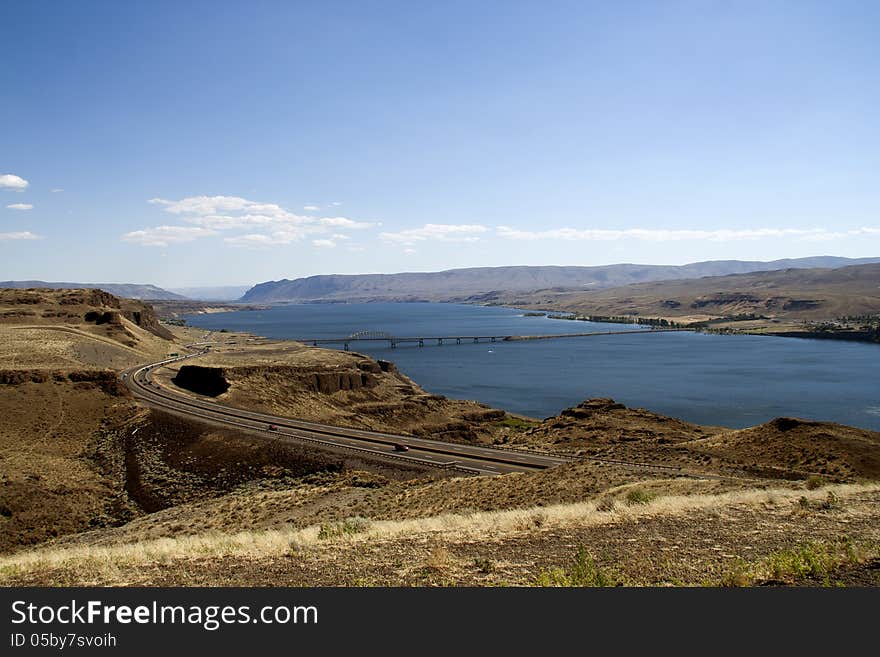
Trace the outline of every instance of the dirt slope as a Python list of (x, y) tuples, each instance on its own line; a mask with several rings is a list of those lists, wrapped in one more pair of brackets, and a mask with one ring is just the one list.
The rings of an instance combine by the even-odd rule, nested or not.
[(309, 347), (293, 342), (255, 341), (247, 336), (232, 334), (208, 356), (159, 371), (157, 375), (164, 384), (192, 393), (204, 395), (233, 406), (317, 422), (349, 427), (408, 433), (448, 441), (491, 442), (505, 413), (475, 402), (454, 400), (427, 393), (388, 361), (377, 361), (358, 353)]

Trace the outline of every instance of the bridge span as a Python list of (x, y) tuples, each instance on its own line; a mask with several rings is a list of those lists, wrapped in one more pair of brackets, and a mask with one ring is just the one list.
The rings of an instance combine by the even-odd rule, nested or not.
[(414, 343), (423, 348), (427, 342), (438, 345), (486, 342), (490, 343), (501, 342), (537, 340), (606, 336), (611, 335), (624, 335), (669, 332), (678, 332), (688, 329), (672, 328), (653, 328), (618, 331), (572, 333), (566, 334), (524, 335), (458, 335), (436, 336), (413, 336), (401, 337), (378, 331), (360, 331), (346, 337), (336, 338), (295, 338), (296, 341), (315, 346), (323, 344), (342, 344), (345, 350), (349, 350), (351, 343), (360, 341), (371, 342), (387, 342), (391, 348), (396, 348), (398, 344)]

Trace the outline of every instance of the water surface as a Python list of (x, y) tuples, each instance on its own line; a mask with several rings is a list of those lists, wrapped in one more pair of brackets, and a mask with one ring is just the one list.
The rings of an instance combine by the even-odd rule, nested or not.
[[(428, 391), (455, 398), (474, 399), (507, 411), (545, 418), (590, 397), (611, 397), (630, 406), (639, 406), (696, 423), (738, 427), (751, 426), (782, 415), (833, 421), (880, 431), (880, 345), (835, 341), (753, 336), (727, 336), (684, 332), (564, 338), (540, 341), (485, 343), (406, 345), (392, 349), (385, 343), (355, 342), (351, 348), (378, 358), (390, 360)], [(189, 324), (207, 328), (247, 331), (272, 338), (302, 338), (343, 337), (362, 330), (383, 331), (397, 336), (558, 334), (638, 329), (643, 327), (523, 316), (523, 311), (507, 308), (444, 304), (374, 304), (312, 304), (279, 306), (263, 311), (245, 311), (187, 316)]]

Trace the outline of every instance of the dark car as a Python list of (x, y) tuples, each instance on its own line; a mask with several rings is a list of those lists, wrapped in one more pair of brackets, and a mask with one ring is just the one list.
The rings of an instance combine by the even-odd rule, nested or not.
[(406, 445), (398, 443), (393, 444), (393, 450), (397, 452), (405, 452), (409, 451), (410, 448)]
[(278, 429), (277, 425), (273, 424), (271, 424), (268, 426), (268, 430), (273, 431), (277, 431)]

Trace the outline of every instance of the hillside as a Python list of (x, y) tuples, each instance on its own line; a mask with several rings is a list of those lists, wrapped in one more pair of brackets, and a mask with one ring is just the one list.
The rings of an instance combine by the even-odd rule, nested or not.
[(183, 300), (188, 298), (149, 284), (92, 283), (52, 282), (33, 280), (26, 281), (0, 281), (0, 288), (26, 289), (31, 288), (62, 289), (100, 289), (117, 296), (125, 298), (143, 300)]
[[(134, 519), (125, 525), (77, 535), (0, 559), (0, 581), (7, 584), (270, 585), (562, 585), (580, 571), (580, 584), (699, 584), (810, 583), (809, 577), (852, 584), (878, 584), (875, 563), (878, 557), (878, 463), (874, 455), (880, 445), (880, 434), (831, 424), (784, 419), (741, 431), (696, 426), (606, 400), (590, 400), (530, 428), (521, 445), (545, 449), (576, 448), (581, 458), (551, 470), (490, 477), (435, 478), (332, 470), (303, 478), (240, 486), (222, 495), (177, 496), (177, 504)], [(188, 453), (207, 456), (206, 448), (240, 441), (228, 431)], [(203, 462), (202, 470), (220, 466)]]
[(135, 416), (137, 408), (116, 376), (118, 370), (138, 363), (158, 359), (180, 348), (171, 333), (157, 321), (151, 307), (139, 301), (119, 298), (99, 289), (35, 289), (0, 289), (0, 418), (0, 548), (0, 552), (59, 536), (130, 519), (138, 511), (125, 494), (125, 455), (114, 428)]
[(550, 308), (572, 312), (584, 316), (635, 316), (693, 320), (755, 315), (769, 318), (795, 320), (827, 320), (847, 316), (860, 316), (880, 313), (880, 264), (865, 264), (839, 268), (791, 269), (686, 280), (643, 283), (603, 290), (579, 292), (545, 290), (527, 294), (490, 294), (483, 297), (486, 302), (537, 308)]
[[(299, 478), (321, 475), (358, 478), (351, 472), (369, 470), (386, 478), (422, 476), (425, 468), (393, 467), (298, 446), (267, 445), (264, 436), (221, 430), (143, 409), (135, 403), (117, 377), (120, 369), (160, 359), (203, 336), (205, 331), (159, 324), (151, 306), (137, 300), (121, 299), (98, 289), (33, 289), (0, 289), (0, 473), (0, 554), (55, 538), (122, 524), (178, 505), (212, 499), (246, 485), (295, 488)], [(231, 391), (220, 399), (350, 425), (406, 428), (434, 432), (445, 431), (444, 438), (472, 439), (471, 424), (490, 423), (504, 414), (470, 402), (455, 402), (428, 395), (387, 363), (383, 365), (357, 354), (307, 348), (295, 343), (261, 345), (251, 336), (223, 333), (224, 343), (216, 345), (203, 370), (230, 379)]]
[[(203, 330), (157, 324), (151, 306), (95, 290), (0, 290), (0, 498), (0, 584), (239, 585), (539, 585), (575, 583), (694, 584), (817, 583), (877, 584), (880, 433), (830, 423), (781, 418), (742, 431), (697, 425), (605, 399), (591, 399), (542, 421), (513, 417), (473, 402), (450, 400), (426, 393), (391, 364), (356, 354), (226, 332), (206, 335)], [(194, 340), (210, 342), (210, 353), (153, 372), (154, 381), (216, 402), (341, 425), (402, 431), (438, 439), (568, 455), (573, 460), (552, 469), (483, 477), (275, 440), (262, 429), (226, 428), (138, 406), (117, 378), (119, 368), (160, 358)]]
[(608, 288), (648, 281), (686, 279), (759, 271), (818, 267), (833, 268), (880, 261), (880, 258), (852, 259), (832, 257), (814, 257), (764, 262), (728, 261), (710, 261), (678, 266), (623, 264), (589, 267), (567, 266), (522, 266), (458, 269), (439, 272), (418, 273), (344, 275), (321, 275), (297, 279), (266, 282), (253, 286), (240, 300), (244, 302), (267, 303), (294, 301), (414, 301), (418, 300), (441, 301), (470, 301), (492, 292), (525, 292), (555, 288), (573, 290)]

